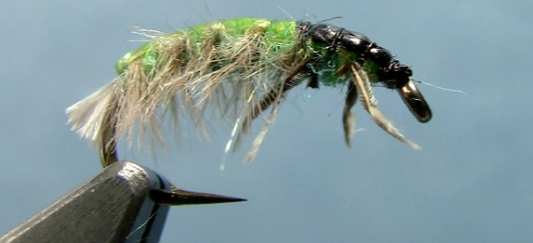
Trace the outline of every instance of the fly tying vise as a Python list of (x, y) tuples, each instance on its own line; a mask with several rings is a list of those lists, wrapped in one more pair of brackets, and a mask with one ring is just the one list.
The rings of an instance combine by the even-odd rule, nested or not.
[(189, 117), (203, 132), (206, 112), (217, 112), (221, 117), (230, 119), (234, 125), (232, 134), (226, 147), (226, 153), (238, 146), (244, 134), (249, 131), (252, 120), (265, 113), (265, 122), (244, 158), (247, 162), (253, 160), (269, 127), (274, 121), (280, 104), (286, 92), (306, 80), (309, 87), (348, 85), (342, 119), (346, 144), (350, 146), (350, 137), (354, 129), (355, 117), (350, 111), (358, 97), (374, 122), (391, 135), (415, 149), (420, 148), (401, 134), (392, 123), (377, 107), (377, 103), (372, 91), (372, 86), (377, 85), (396, 90), (406, 105), (419, 122), (426, 123), (431, 119), (432, 113), (424, 98), (415, 85), (411, 69), (392, 57), (390, 53), (362, 34), (324, 23), (314, 24), (302, 21), (253, 18), (236, 18), (205, 23), (167, 34), (145, 30), (143, 34), (153, 39), (137, 49), (128, 53), (116, 63), (118, 77), (89, 96), (68, 108), (67, 113), (75, 131), (99, 145), (102, 164), (104, 168), (117, 160), (116, 148), (118, 140), (123, 136), (130, 142), (135, 123), (140, 137), (146, 132), (152, 141), (163, 142), (159, 122), (169, 114), (175, 125), (179, 125), (183, 115)]

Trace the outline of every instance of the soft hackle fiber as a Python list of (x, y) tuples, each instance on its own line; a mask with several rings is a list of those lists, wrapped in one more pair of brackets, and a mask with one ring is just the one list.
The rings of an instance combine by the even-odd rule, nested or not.
[(404, 137), (378, 109), (371, 87), (374, 83), (383, 82), (385, 87), (397, 89), (410, 109), (423, 123), (430, 119), (429, 108), (411, 80), (411, 70), (406, 71), (403, 64), (399, 64), (386, 50), (369, 41), (364, 35), (330, 25), (284, 20), (273, 20), (257, 18), (237, 18), (210, 22), (166, 34), (157, 31), (145, 30), (140, 33), (153, 39), (136, 50), (128, 53), (118, 61), (116, 67), (119, 76), (86, 98), (67, 108), (69, 122), (80, 135), (96, 143), (100, 148), (102, 163), (104, 167), (117, 160), (116, 149), (117, 141), (123, 136), (131, 143), (134, 127), (140, 137), (147, 137), (158, 144), (164, 140), (160, 127), (167, 116), (174, 122), (174, 130), (178, 133), (183, 129), (180, 125), (184, 118), (190, 119), (200, 131), (205, 132), (206, 112), (213, 112), (234, 124), (234, 128), (226, 149), (226, 153), (239, 145), (243, 134), (247, 133), (253, 120), (269, 108), (269, 112), (264, 114), (265, 122), (252, 144), (244, 160), (249, 161), (253, 160), (270, 125), (274, 122), (279, 105), (285, 93), (303, 81), (308, 79), (308, 86), (314, 88), (321, 84), (328, 86), (348, 85), (343, 120), (346, 145), (353, 130), (355, 119), (350, 110), (359, 95), (365, 108), (377, 124), (390, 134), (414, 148), (420, 147)]

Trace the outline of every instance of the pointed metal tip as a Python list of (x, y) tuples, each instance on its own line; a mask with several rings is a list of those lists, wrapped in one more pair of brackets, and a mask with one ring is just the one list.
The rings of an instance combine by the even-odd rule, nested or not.
[(151, 196), (154, 201), (161, 204), (166, 204), (175, 206), (182, 205), (208, 204), (248, 201), (245, 199), (221, 195), (206, 193), (194, 192), (178, 189), (173, 186), (172, 191), (168, 190), (151, 190)]

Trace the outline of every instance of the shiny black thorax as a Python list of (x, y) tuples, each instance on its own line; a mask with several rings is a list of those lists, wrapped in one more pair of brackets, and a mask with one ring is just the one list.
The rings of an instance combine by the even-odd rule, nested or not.
[(397, 60), (393, 58), (389, 51), (373, 42), (365, 35), (357, 32), (349, 31), (339, 27), (327, 24), (312, 24), (309, 22), (298, 22), (298, 29), (303, 36), (310, 39), (314, 42), (320, 44), (325, 44), (330, 51), (335, 51), (338, 47), (353, 53), (358, 56), (358, 62), (362, 65), (368, 59), (380, 67), (376, 74), (379, 81), (383, 83), (388, 88), (394, 89), (404, 86), (412, 75), (412, 70), (407, 66), (401, 63)]

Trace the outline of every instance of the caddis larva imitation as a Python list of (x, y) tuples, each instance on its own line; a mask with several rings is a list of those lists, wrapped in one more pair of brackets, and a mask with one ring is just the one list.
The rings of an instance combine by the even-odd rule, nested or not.
[(369, 40), (365, 35), (328, 24), (289, 20), (279, 20), (256, 18), (236, 18), (205, 23), (166, 34), (154, 31), (144, 31), (145, 35), (153, 39), (136, 50), (129, 52), (116, 63), (118, 77), (86, 98), (68, 108), (69, 121), (81, 135), (99, 144), (102, 163), (104, 167), (117, 160), (116, 149), (117, 140), (123, 136), (130, 141), (135, 123), (140, 137), (143, 133), (154, 141), (162, 141), (160, 123), (166, 115), (170, 115), (177, 126), (184, 117), (188, 117), (203, 131), (205, 112), (215, 112), (234, 123), (232, 134), (226, 147), (226, 152), (236, 147), (244, 134), (250, 130), (251, 121), (264, 113), (265, 122), (245, 156), (246, 161), (252, 161), (268, 129), (275, 119), (280, 104), (287, 91), (305, 81), (308, 87), (347, 85), (342, 120), (346, 145), (350, 144), (350, 136), (354, 129), (355, 118), (350, 111), (358, 97), (374, 122), (391, 135), (415, 149), (420, 147), (404, 137), (377, 107), (377, 103), (372, 91), (372, 86), (377, 85), (396, 90), (413, 115), (423, 124), (431, 119), (431, 110), (412, 79), (412, 70), (397, 60), (384, 48)]

